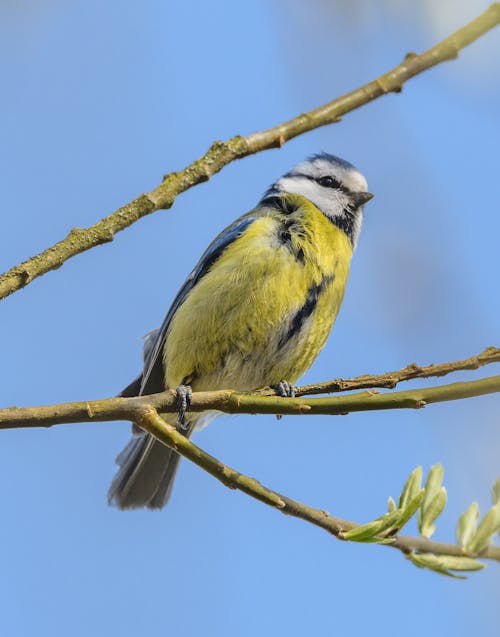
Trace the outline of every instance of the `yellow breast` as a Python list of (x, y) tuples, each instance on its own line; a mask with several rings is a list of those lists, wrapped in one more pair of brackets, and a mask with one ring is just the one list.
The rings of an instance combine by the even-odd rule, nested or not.
[(175, 314), (168, 330), (164, 352), (164, 361), (167, 386), (174, 387), (183, 382), (191, 383), (195, 391), (221, 388), (252, 389), (286, 380), (293, 383), (308, 369), (325, 343), (337, 315), (345, 291), (352, 251), (348, 238), (312, 204), (300, 196), (287, 195), (288, 214), (272, 209), (251, 211), (259, 217), (225, 251), (193, 288)]

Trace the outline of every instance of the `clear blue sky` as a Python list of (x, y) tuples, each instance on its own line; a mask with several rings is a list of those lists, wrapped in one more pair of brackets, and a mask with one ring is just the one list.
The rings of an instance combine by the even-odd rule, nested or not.
[[(370, 202), (344, 305), (329, 343), (304, 382), (393, 369), (414, 361), (426, 363), (465, 357), (500, 342), (498, 161), (500, 93), (497, 63), (500, 53), (498, 29), (462, 53), (459, 59), (411, 81), (400, 96), (391, 95), (345, 117), (343, 123), (308, 134), (276, 150), (231, 165), (210, 182), (181, 195), (172, 210), (154, 214), (118, 236), (114, 242), (80, 256), (0, 304), (1, 405), (42, 404), (115, 395), (140, 368), (140, 336), (160, 323), (175, 293), (208, 241), (228, 222), (253, 206), (270, 182), (306, 155), (323, 150), (345, 157), (363, 170), (376, 197)], [(89, 225), (203, 153), (213, 140), (268, 127), (356, 87), (400, 61), (408, 51), (424, 49), (486, 7), (483, 2), (353, 3), (309, 1), (119, 2), (4, 1), (0, 8), (2, 231), (0, 235), (1, 271), (61, 239), (72, 227)], [(500, 567), (493, 564), (464, 583), (417, 570), (394, 550), (341, 543), (302, 521), (287, 518), (239, 493), (228, 490), (184, 460), (172, 500), (165, 511), (122, 513), (106, 507), (106, 490), (114, 472), (114, 457), (130, 434), (126, 422), (0, 432), (0, 632), (7, 636), (170, 635), (372, 634), (440, 634), (497, 636)], [(488, 507), (490, 484), (500, 472), (499, 398), (493, 396), (406, 413), (361, 414), (332, 418), (225, 417), (196, 436), (196, 443), (234, 467), (293, 497), (360, 522), (378, 516), (414, 466), (444, 462), (450, 501), (435, 538), (453, 541), (455, 520), (474, 498)], [(486, 375), (495, 368), (459, 378)]]

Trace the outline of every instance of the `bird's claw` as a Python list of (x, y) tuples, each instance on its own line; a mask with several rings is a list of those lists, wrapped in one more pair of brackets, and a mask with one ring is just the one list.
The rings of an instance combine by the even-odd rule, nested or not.
[[(295, 387), (284, 380), (282, 380), (276, 385), (274, 387), (280, 397), (287, 398), (295, 398)], [(276, 416), (277, 420), (281, 420), (283, 414), (277, 414)]]
[(295, 398), (295, 387), (284, 380), (281, 380), (275, 387), (276, 392), (277, 391), (278, 395), (284, 398)]
[(177, 398), (178, 414), (177, 425), (180, 429), (184, 431), (188, 429), (188, 424), (186, 420), (186, 413), (189, 409), (191, 404), (192, 394), (192, 390), (190, 386), (180, 384), (176, 389)]

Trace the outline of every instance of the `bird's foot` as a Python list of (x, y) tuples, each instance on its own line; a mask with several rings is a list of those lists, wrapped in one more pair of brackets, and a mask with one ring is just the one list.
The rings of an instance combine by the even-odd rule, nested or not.
[[(284, 380), (282, 380), (276, 385), (274, 387), (280, 397), (287, 398), (295, 398), (295, 387)], [(282, 417), (281, 413), (276, 415), (277, 420), (280, 420)]]
[(188, 424), (186, 420), (186, 413), (189, 409), (191, 404), (192, 394), (192, 390), (190, 386), (181, 384), (176, 389), (177, 398), (178, 414), (177, 425), (180, 430), (185, 431), (188, 429)]
[(284, 380), (283, 380), (273, 387), (277, 392), (279, 396), (286, 398), (295, 398), (295, 387)]

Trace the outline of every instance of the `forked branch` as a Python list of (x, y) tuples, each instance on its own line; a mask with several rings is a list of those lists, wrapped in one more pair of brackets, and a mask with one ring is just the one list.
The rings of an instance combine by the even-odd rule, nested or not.
[[(329, 532), (339, 539), (384, 544), (400, 550), (416, 565), (455, 577), (457, 572), (478, 570), (484, 566), (476, 557), (500, 561), (500, 548), (491, 546), (491, 538), (500, 527), (500, 484), (496, 492), (496, 502), (477, 527), (478, 510), (472, 505), (459, 522), (465, 530), (459, 531), (463, 541), (455, 545), (431, 541), (429, 537), (434, 529), (433, 523), (443, 509), (446, 501), (446, 492), (441, 486), (442, 468), (434, 467), (428, 476), (440, 474), (439, 480), (429, 477), (425, 489), (420, 488), (421, 470), (417, 470), (410, 477), (397, 505), (392, 501), (389, 511), (373, 522), (361, 526), (331, 515), (268, 489), (253, 478), (243, 475), (197, 447), (157, 413), (175, 412), (177, 408), (175, 392), (167, 391), (160, 394), (130, 398), (110, 398), (101, 400), (22, 408), (12, 407), (0, 410), (0, 429), (27, 427), (47, 427), (57, 424), (81, 422), (129, 420), (202, 468), (228, 487), (239, 490), (286, 514), (305, 520)], [(251, 394), (244, 394), (229, 390), (193, 394), (192, 411), (215, 409), (228, 413), (336, 414), (377, 409), (419, 408), (428, 403), (471, 397), (500, 391), (500, 375), (478, 380), (400, 392), (380, 393), (369, 391), (347, 395), (315, 399), (277, 397), (270, 388)], [(414, 364), (395, 372), (378, 376), (364, 376), (347, 381), (339, 380), (298, 389), (299, 394), (366, 387), (390, 384), (416, 377), (439, 376), (462, 369), (472, 369), (499, 361), (500, 350), (491, 347), (478, 355), (465, 360), (421, 367)], [(420, 537), (401, 536), (398, 531), (419, 511)]]

